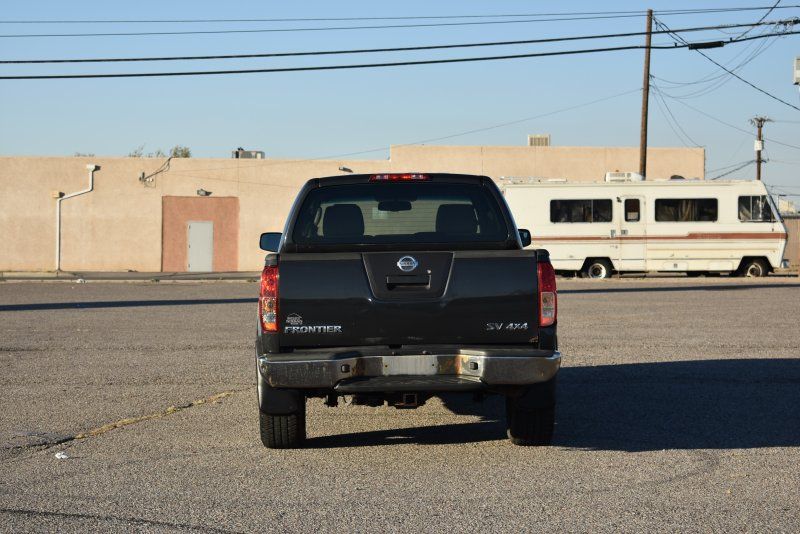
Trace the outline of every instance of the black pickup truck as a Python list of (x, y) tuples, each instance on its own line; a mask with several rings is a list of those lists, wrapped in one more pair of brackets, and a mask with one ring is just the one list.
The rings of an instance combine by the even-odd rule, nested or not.
[(554, 427), (556, 374), (561, 360), (556, 337), (557, 298), (554, 272), (546, 250), (523, 250), (530, 242), (530, 232), (518, 230), (500, 191), (489, 177), (468, 175), (407, 173), (339, 176), (309, 180), (301, 190), (291, 210), (283, 233), (262, 233), (261, 248), (269, 252), (261, 278), (256, 356), (261, 440), (267, 448), (301, 447), (305, 439), (306, 398), (319, 397), (332, 407), (345, 395), (355, 404), (415, 409), (433, 396), (445, 392), (467, 392), (480, 399), (485, 393), (503, 394), (506, 399), (508, 436), (517, 445), (549, 445)]

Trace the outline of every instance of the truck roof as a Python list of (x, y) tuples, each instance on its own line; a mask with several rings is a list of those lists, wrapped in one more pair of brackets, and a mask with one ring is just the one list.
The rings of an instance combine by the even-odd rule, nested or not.
[(313, 183), (318, 187), (362, 183), (369, 182), (372, 177), (377, 175), (421, 174), (429, 177), (427, 181), (436, 182), (451, 182), (481, 184), (492, 181), (488, 176), (448, 173), (430, 173), (402, 171), (403, 172), (392, 172), (361, 174), (349, 174), (334, 176), (316, 178), (309, 180), (309, 184)]

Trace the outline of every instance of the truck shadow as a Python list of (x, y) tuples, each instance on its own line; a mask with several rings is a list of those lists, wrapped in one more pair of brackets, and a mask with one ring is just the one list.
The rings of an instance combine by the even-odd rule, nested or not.
[(800, 359), (731, 359), (665, 362), (563, 368), (560, 376), (556, 445), (579, 448), (633, 451), (672, 449), (725, 449), (800, 446)]
[[(725, 449), (800, 446), (800, 359), (735, 359), (646, 363), (562, 368), (560, 373), (557, 421), (554, 446), (594, 450), (615, 450), (633, 452), (669, 449)], [(309, 447), (342, 447), (388, 445), (407, 443), (433, 445), (500, 440), (505, 438), (503, 400), (492, 396), (479, 405), (464, 396), (445, 396), (443, 402), (453, 413), (481, 416), (479, 422), (416, 427), (329, 436), (309, 439)]]
[[(307, 448), (328, 448), (389, 445), (408, 443), (428, 445), (452, 444), (501, 440), (506, 438), (504, 422), (504, 399), (498, 396), (489, 396), (479, 403), (474, 402), (472, 394), (453, 394), (440, 395), (441, 400), (449, 411), (459, 415), (479, 416), (481, 421), (452, 424), (410, 427), (364, 432), (341, 434), (309, 438), (306, 443)], [(431, 399), (428, 403), (435, 403), (437, 399)]]

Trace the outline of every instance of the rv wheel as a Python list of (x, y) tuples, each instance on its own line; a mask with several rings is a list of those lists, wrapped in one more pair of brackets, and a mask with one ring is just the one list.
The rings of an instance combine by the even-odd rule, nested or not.
[(762, 277), (767, 276), (769, 269), (765, 261), (761, 259), (752, 259), (744, 262), (740, 270), (740, 275), (747, 277)]
[(593, 259), (586, 262), (586, 264), (582, 272), (582, 276), (586, 278), (601, 279), (610, 278), (611, 276), (613, 267), (609, 261), (605, 259)]

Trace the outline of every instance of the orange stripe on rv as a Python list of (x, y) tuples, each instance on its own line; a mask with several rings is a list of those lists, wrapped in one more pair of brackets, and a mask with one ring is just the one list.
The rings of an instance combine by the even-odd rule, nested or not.
[(690, 233), (685, 235), (665, 236), (585, 236), (533, 237), (531, 241), (617, 241), (621, 240), (630, 241), (681, 240), (731, 240), (754, 239), (786, 239), (788, 234), (780, 232), (760, 233), (753, 232), (749, 233), (742, 232), (738, 233)]

